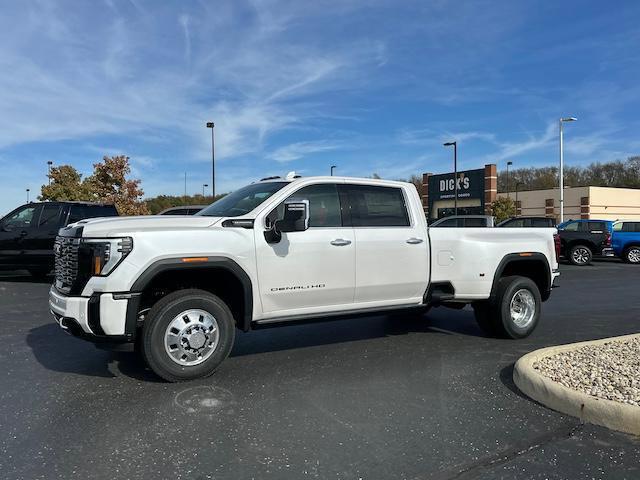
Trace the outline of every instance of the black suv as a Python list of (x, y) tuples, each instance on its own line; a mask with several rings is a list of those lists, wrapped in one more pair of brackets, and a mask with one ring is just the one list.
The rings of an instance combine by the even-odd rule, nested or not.
[(14, 210), (0, 220), (0, 269), (7, 270), (27, 269), (34, 277), (44, 277), (52, 270), (54, 263), (53, 245), (59, 228), (86, 218), (117, 216), (118, 212), (113, 205), (80, 202), (44, 202), (40, 203), (29, 203)]
[(614, 256), (614, 252), (612, 248), (611, 235), (613, 222), (606, 220), (569, 220), (557, 226), (561, 242), (561, 254), (572, 264), (581, 266), (590, 264), (593, 257), (609, 257)]

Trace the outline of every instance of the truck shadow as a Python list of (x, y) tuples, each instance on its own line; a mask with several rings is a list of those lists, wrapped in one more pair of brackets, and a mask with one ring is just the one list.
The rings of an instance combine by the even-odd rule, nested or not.
[(27, 344), (31, 349), (37, 361), (44, 367), (52, 371), (95, 377), (112, 378), (124, 375), (144, 382), (160, 382), (159, 378), (145, 366), (141, 358), (135, 352), (119, 352), (100, 350), (90, 343), (72, 336), (64, 332), (55, 324), (51, 323), (31, 329), (28, 333), (26, 339)]
[(423, 318), (381, 315), (368, 317), (339, 319), (328, 321), (264, 328), (246, 333), (237, 331), (235, 344), (230, 356), (232, 357), (334, 344), (363, 341), (380, 338), (422, 333), (428, 335), (459, 335), (480, 337), (485, 336), (475, 323), (472, 313), (465, 311), (456, 311), (444, 308), (433, 310)]
[[(447, 314), (431, 314), (423, 318), (380, 316), (338, 320), (261, 329), (245, 333), (237, 330), (236, 342), (230, 356), (235, 357), (318, 346), (362, 341), (413, 334), (446, 335), (483, 336), (468, 313), (447, 310)], [(123, 376), (146, 382), (162, 382), (144, 363), (140, 355), (133, 352), (117, 352), (101, 350), (90, 343), (63, 332), (57, 325), (51, 323), (29, 330), (26, 340), (36, 359), (44, 367), (53, 371), (94, 377), (111, 378)]]

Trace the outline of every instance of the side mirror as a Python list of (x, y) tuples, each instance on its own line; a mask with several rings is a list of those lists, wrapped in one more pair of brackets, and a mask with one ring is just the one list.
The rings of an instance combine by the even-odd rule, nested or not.
[(282, 219), (276, 221), (275, 224), (276, 229), (281, 232), (293, 232), (304, 231), (308, 229), (309, 221), (309, 200), (293, 200), (291, 201), (286, 201), (284, 205), (284, 214)]
[(278, 243), (281, 239), (283, 232), (295, 232), (307, 230), (309, 225), (309, 200), (295, 200), (285, 201), (284, 206), (284, 213), (282, 218), (274, 221), (269, 228), (265, 230), (264, 235), (267, 243)]

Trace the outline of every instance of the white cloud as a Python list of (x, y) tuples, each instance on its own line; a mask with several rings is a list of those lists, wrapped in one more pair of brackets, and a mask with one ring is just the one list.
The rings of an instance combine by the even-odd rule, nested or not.
[(316, 153), (330, 151), (339, 148), (338, 144), (322, 141), (311, 141), (307, 142), (300, 142), (294, 143), (278, 148), (266, 156), (280, 163), (285, 163), (300, 159), (308, 155)]

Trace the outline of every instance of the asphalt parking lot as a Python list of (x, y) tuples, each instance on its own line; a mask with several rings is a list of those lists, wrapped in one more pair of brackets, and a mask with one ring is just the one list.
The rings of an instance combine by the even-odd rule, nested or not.
[(639, 332), (640, 328), (640, 267), (609, 261), (582, 268), (562, 265), (560, 286), (544, 306), (542, 323), (530, 338), (519, 341), (484, 338), (469, 310), (433, 309), (427, 323), (383, 316), (285, 327), (238, 334), (232, 355), (215, 375), (205, 380), (183, 384), (161, 383), (133, 353), (108, 353), (64, 333), (52, 321), (47, 310), (47, 283), (33, 283), (27, 275), (0, 273), (0, 380), (0, 471), (5, 479), (70, 478), (290, 479), (311, 478), (379, 479), (554, 478), (640, 478), (640, 440), (558, 414), (520, 395), (511, 379), (513, 364), (522, 354), (544, 346)]

